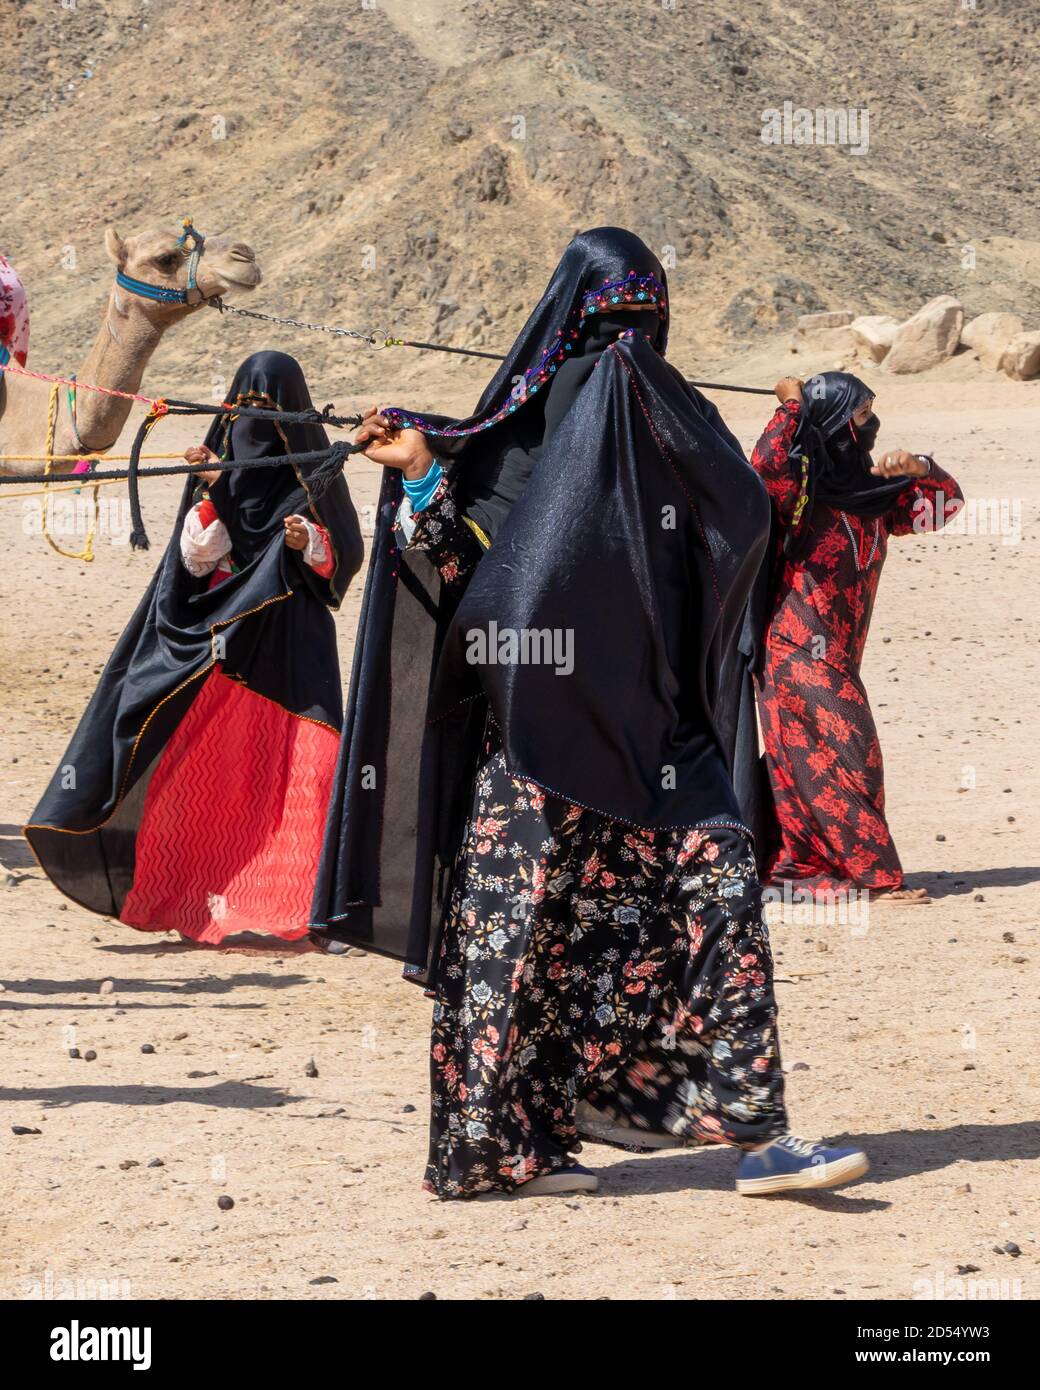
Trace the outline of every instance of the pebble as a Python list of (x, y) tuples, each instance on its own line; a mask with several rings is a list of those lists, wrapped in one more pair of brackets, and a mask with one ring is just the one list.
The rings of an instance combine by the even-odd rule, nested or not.
[(36, 1135), (42, 1134), (41, 1129), (18, 1125), (11, 1125), (12, 1133), (17, 1136)]
[(968, 1071), (972, 1071), (976, 1070), (975, 1064), (968, 1063), (963, 1066), (963, 1070)]
[(339, 1283), (337, 1279), (333, 1276), (324, 1275), (326, 1276), (319, 1276), (308, 1281), (311, 1286), (316, 1286)]
[(107, 979), (102, 981), (99, 987), (99, 994), (104, 995), (109, 995), (113, 993), (115, 989), (114, 983), (111, 979)]
[(81, 1055), (80, 1051), (77, 1047), (68, 1048), (68, 1055), (70, 1059), (80, 1059)]
[(228, 1211), (234, 1208), (235, 1202), (229, 1195), (221, 1195), (217, 1200), (218, 1208), (223, 1211)]
[(402, 1108), (402, 1113), (413, 1113), (416, 1111), (416, 1107), (411, 1104), (405, 1104)]
[(97, 1054), (95, 1050), (89, 1049), (83, 1055), (83, 1060), (90, 1062), (97, 1059)]
[(980, 893), (974, 895), (973, 901), (979, 903), (985, 901), (984, 895)]
[(367, 955), (366, 951), (360, 948), (352, 947), (345, 953), (349, 957), (363, 957)]
[(1010, 1241), (1003, 1246), (1003, 1252), (1014, 1258), (1019, 1257), (1022, 1253), (1019, 1246), (1015, 1243)]
[(427, 1291), (419, 1295), (419, 1301), (437, 1301), (437, 1295), (431, 1291)]
[(968, 1195), (972, 1193), (971, 1183), (966, 1183), (956, 1188), (956, 1193), (959, 1195)]
[(523, 1296), (523, 1301), (545, 1301), (545, 1294), (538, 1292), (532, 1292)]
[(815, 950), (819, 953), (825, 953), (829, 951), (829, 946), (827, 942), (821, 940), (816, 942)]
[(313, 1059), (310, 1059), (304, 1070), (305, 1076), (309, 1078), (316, 1078), (319, 1074), (318, 1069)]
[(150, 1168), (157, 1168), (166, 1166), (164, 1160), (160, 1158), (154, 1158), (148, 1162), (147, 1166)]
[(937, 842), (945, 842), (946, 838), (945, 834), (939, 833), (935, 837)]
[(156, 1050), (152, 1044), (148, 1043), (141, 1044), (140, 1050), (142, 1054), (154, 1054)]
[(187, 1039), (190, 1035), (186, 1032), (182, 1032), (177, 1034), (173, 1035), (173, 1041), (181, 1041)]
[(1010, 944), (1014, 943), (1015, 939), (1014, 933), (1010, 931), (1005, 931), (1002, 935), (1003, 942)]
[(795, 1062), (791, 1068), (791, 1072), (798, 1071), (810, 1071), (810, 1065), (803, 1062)]
[(120, 1162), (118, 1166), (121, 1170), (126, 1171), (140, 1166), (139, 1161), (127, 1159)]
[(957, 1271), (958, 1275), (964, 1275), (981, 1271), (981, 1267), (971, 1264), (959, 1264), (957, 1267)]

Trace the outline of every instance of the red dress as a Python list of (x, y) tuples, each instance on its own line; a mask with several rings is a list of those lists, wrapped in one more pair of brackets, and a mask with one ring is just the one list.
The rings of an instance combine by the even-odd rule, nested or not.
[[(176, 930), (192, 940), (215, 945), (240, 932), (252, 932), (295, 941), (307, 933), (311, 894), (339, 746), (339, 733), (325, 723), (296, 715), (226, 675), (218, 661), (167, 744), (149, 783), (137, 836), (134, 879), (120, 913), (120, 921), (146, 931)], [(313, 522), (325, 559), (306, 562), (325, 579), (334, 571), (335, 558), (328, 530)], [(208, 587), (224, 582), (231, 570), (230, 551), (210, 573)], [(196, 506), (203, 528), (217, 520), (217, 511), (208, 497)], [(312, 601), (303, 594), (289, 601)]]
[[(834, 890), (854, 885), (876, 890), (900, 887), (904, 873), (886, 820), (882, 756), (874, 720), (859, 672), (889, 537), (941, 528), (964, 500), (956, 482), (933, 462), (929, 476), (912, 479), (887, 513), (877, 519), (863, 518), (820, 503), (815, 507), (803, 552), (794, 560), (778, 554), (763, 666), (759, 681), (759, 710), (767, 765), (779, 826), (779, 847), (771, 861), (768, 880), (811, 880), (817, 889)], [(791, 524), (801, 488), (800, 470), (788, 457), (802, 405), (792, 400), (777, 409), (750, 459), (770, 493), (781, 533)]]

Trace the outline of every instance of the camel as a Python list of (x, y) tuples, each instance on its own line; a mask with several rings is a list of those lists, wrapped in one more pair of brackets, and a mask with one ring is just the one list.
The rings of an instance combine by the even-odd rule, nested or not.
[[(250, 290), (260, 283), (261, 271), (250, 246), (225, 238), (208, 238), (196, 266), (197, 293), (189, 290), (189, 247), (172, 232), (148, 231), (124, 239), (110, 226), (104, 235), (107, 255), (121, 274), (148, 287), (188, 292), (191, 303), (158, 301), (114, 283), (94, 345), (76, 373), (76, 380), (134, 394), (139, 391), (145, 369), (163, 334), (209, 301), (239, 290)], [(14, 462), (9, 456), (45, 453), (51, 384), (5, 371), (0, 389), (0, 472), (11, 476), (44, 472), (43, 461)], [(53, 454), (105, 453), (113, 447), (132, 409), (131, 401), (86, 390), (76, 391), (74, 423), (65, 388), (61, 388)], [(54, 463), (53, 473), (71, 473), (73, 462)]]

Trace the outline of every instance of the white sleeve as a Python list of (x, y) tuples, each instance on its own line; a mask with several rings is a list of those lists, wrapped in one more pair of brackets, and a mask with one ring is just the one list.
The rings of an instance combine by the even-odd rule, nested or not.
[(395, 522), (395, 528), (401, 531), (406, 545), (410, 544), (416, 528), (417, 522), (415, 517), (411, 500), (406, 494), (403, 498), (398, 510)]
[(195, 505), (186, 515), (180, 538), (180, 553), (185, 568), (195, 577), (202, 577), (211, 574), (216, 568), (221, 559), (231, 551), (230, 537), (225, 526), (218, 518), (207, 527), (203, 527), (199, 515), (199, 505)]
[(303, 552), (303, 559), (309, 566), (313, 567), (324, 564), (329, 558), (329, 552), (321, 533), (312, 523), (305, 518), (301, 518), (308, 534), (308, 542)]

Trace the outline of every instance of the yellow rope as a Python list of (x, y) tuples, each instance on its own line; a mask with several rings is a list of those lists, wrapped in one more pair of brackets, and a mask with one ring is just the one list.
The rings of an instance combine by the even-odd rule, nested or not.
[[(93, 484), (94, 510), (87, 536), (82, 550), (77, 553), (65, 550), (50, 535), (47, 516), (48, 508), (46, 501), (43, 508), (42, 529), (44, 537), (53, 550), (63, 557), (89, 563), (94, 560), (93, 543), (99, 512), (99, 484)], [(50, 475), (52, 464), (57, 415), (59, 384), (55, 383), (51, 388), (49, 404), (46, 449), (47, 458), (44, 469), (45, 475)], [(47, 493), (48, 483), (43, 491)]]
[[(54, 454), (20, 455), (2, 454), (0, 458), (0, 463), (8, 462), (49, 461), (77, 462), (84, 461), (95, 463), (122, 461), (129, 461), (131, 455), (97, 454), (81, 454), (59, 455)], [(159, 453), (157, 454), (140, 454), (141, 461), (183, 459), (183, 453)]]
[(54, 495), (66, 492), (81, 492), (84, 486), (90, 486), (97, 488), (104, 486), (125, 483), (127, 479), (103, 479), (92, 482), (86, 477), (82, 482), (58, 486), (50, 485), (37, 489), (15, 493), (10, 493), (5, 490), (0, 490), (0, 502), (40, 496)]

